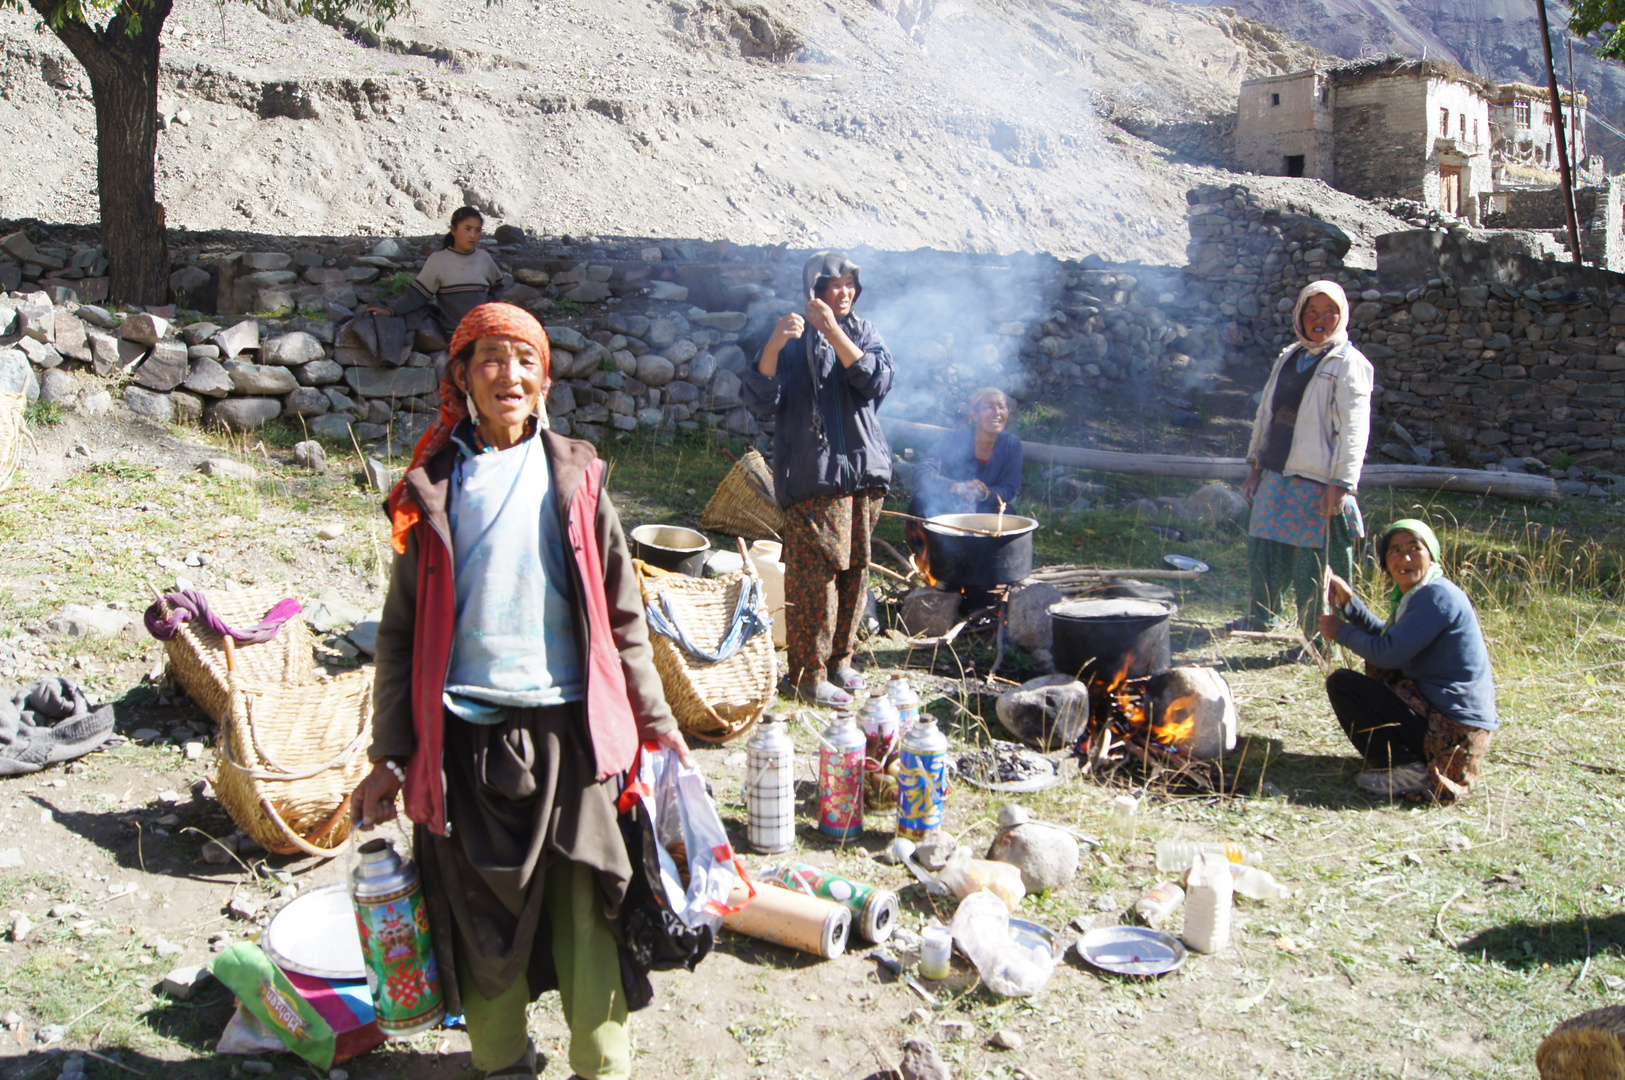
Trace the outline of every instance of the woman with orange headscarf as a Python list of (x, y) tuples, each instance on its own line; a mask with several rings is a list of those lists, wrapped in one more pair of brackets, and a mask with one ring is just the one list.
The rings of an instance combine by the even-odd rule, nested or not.
[(449, 1011), (466, 1014), (475, 1067), (494, 1077), (528, 1080), (539, 1072), (525, 1023), (527, 1004), (556, 986), (571, 1033), (570, 1064), (577, 1076), (615, 1080), (629, 1076), (628, 1007), (646, 1003), (647, 985), (626, 986), (615, 921), (633, 871), (617, 820), (618, 783), (641, 741), (655, 741), (690, 760), (653, 666), (640, 593), (617, 514), (602, 487), (604, 467), (589, 444), (556, 436), (542, 426), (540, 406), (548, 387), (549, 344), (540, 323), (518, 307), (492, 302), (469, 311), (453, 335), (438, 420), (417, 445), (411, 468), (389, 497), (396, 557), (378, 634), (372, 771), (353, 793), (353, 816), (364, 826), (390, 819), (403, 789)]

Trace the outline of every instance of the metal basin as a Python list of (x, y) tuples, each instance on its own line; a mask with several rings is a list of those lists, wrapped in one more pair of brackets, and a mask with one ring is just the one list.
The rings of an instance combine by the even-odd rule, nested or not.
[(633, 529), (629, 535), (634, 556), (655, 567), (696, 577), (702, 576), (705, 561), (710, 549), (710, 542), (702, 533), (682, 527), (656, 524), (647, 524)]

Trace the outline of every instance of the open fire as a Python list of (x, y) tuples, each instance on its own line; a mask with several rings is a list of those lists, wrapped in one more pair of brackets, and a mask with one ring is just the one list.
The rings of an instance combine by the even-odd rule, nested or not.
[(1128, 673), (1136, 667), (1136, 657), (1130, 652), (1108, 677), (1090, 681), (1090, 721), (1077, 749), (1092, 769), (1101, 770), (1131, 757), (1145, 766), (1206, 771), (1198, 766), (1218, 758), (1236, 745), (1236, 712), (1228, 684), (1220, 674), (1208, 668), (1177, 668), (1157, 674), (1130, 677)]

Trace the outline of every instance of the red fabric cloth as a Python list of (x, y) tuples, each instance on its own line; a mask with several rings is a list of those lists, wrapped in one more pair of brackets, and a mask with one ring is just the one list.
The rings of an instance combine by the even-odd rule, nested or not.
[[(546, 398), (549, 387), (550, 349), (545, 330), (536, 318), (517, 306), (503, 303), (486, 303), (475, 307), (458, 324), (448, 350), (453, 358), (466, 346), (484, 337), (509, 337), (528, 343), (540, 353), (543, 367), (542, 400)], [(448, 370), (439, 387), (440, 405), (438, 417), (417, 443), (407, 473), (418, 467), (446, 446), (453, 428), (468, 415), (465, 396), (452, 379)], [(397, 553), (404, 553), (408, 533), (421, 519), (421, 509), (405, 494), (404, 476), (391, 491), (387, 503), (392, 523), (392, 546)]]
[[(585, 698), (583, 706), (595, 755), (595, 777), (600, 781), (629, 769), (638, 747), (638, 723), (629, 699), (625, 674), (610, 622), (608, 601), (603, 588), (605, 573), (597, 524), (604, 463), (595, 458), (572, 495), (566, 513), (566, 531), (578, 577), (574, 594), (584, 609), (586, 628)], [(443, 691), (455, 624), (455, 596), (451, 555), (437, 531), (426, 520), (418, 522), (418, 581), (412, 680), (412, 703), (416, 750), (408, 762), (403, 793), (406, 816), (439, 835), (446, 835), (447, 820), (442, 759), (444, 740)]]

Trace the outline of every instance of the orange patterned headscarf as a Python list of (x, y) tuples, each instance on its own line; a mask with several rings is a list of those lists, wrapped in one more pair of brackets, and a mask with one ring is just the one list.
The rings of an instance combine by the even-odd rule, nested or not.
[[(550, 379), (550, 349), (545, 330), (536, 318), (517, 306), (503, 303), (486, 303), (473, 308), (457, 326), (448, 350), (453, 358), (479, 339), (489, 337), (511, 338), (530, 344), (540, 354), (543, 370), (542, 396), (545, 401)], [(448, 444), (452, 430), (469, 415), (464, 393), (451, 378), (451, 367), (450, 363), (439, 387), (440, 405), (438, 417), (416, 444), (408, 473), (434, 457)], [(405, 553), (407, 535), (422, 516), (421, 507), (406, 493), (404, 474), (391, 491), (387, 503), (392, 523), (392, 546), (397, 553)]]

